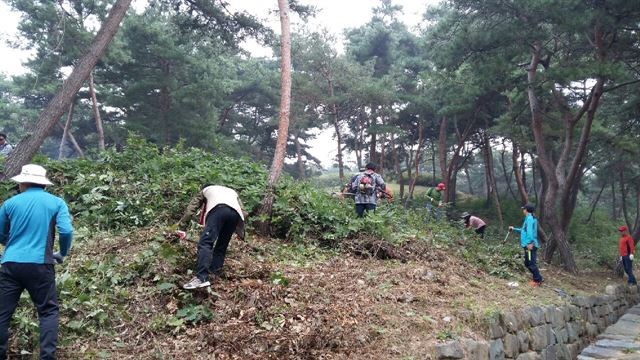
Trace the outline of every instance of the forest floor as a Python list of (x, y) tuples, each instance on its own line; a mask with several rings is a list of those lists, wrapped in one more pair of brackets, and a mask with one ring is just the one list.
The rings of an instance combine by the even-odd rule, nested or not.
[[(622, 280), (611, 280), (609, 272), (594, 272), (569, 275), (556, 268), (544, 265), (541, 270), (548, 286), (533, 288), (527, 285), (528, 276), (525, 269), (509, 279), (493, 277), (445, 248), (422, 248), (420, 256), (394, 256), (399, 259), (382, 260), (389, 251), (373, 251), (367, 256), (350, 246), (335, 250), (307, 244), (295, 244), (255, 237), (244, 242), (233, 238), (227, 256), (224, 276), (213, 283), (212, 288), (189, 292), (181, 289), (181, 285), (190, 279), (189, 270), (195, 267), (196, 239), (163, 246), (159, 229), (148, 229), (124, 238), (116, 236), (89, 242), (74, 249), (87, 257), (74, 261), (71, 255), (67, 271), (79, 277), (85, 276), (81, 270), (87, 259), (112, 254), (119, 258), (121, 269), (140, 268), (140, 258), (131, 254), (147, 252), (152, 264), (143, 269), (142, 275), (121, 286), (118, 304), (104, 304), (109, 320), (108, 325), (89, 334), (62, 335), (61, 358), (184, 359), (424, 359), (433, 343), (459, 337), (482, 338), (485, 331), (486, 318), (497, 313), (530, 305), (559, 304), (565, 301), (554, 289), (561, 289), (569, 294), (603, 293), (605, 284)], [(516, 280), (520, 286), (513, 288), (506, 284)], [(62, 293), (61, 300), (75, 295)], [(151, 242), (157, 250), (154, 254), (149, 248)]]

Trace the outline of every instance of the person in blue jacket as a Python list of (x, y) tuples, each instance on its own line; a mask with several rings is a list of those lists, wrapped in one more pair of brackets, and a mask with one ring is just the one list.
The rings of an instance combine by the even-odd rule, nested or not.
[[(37, 310), (40, 326), (40, 359), (55, 359), (58, 334), (59, 312), (55, 280), (54, 263), (61, 263), (71, 247), (73, 229), (67, 205), (64, 200), (45, 191), (45, 187), (53, 184), (46, 178), (46, 170), (38, 165), (29, 164), (23, 166), (20, 174), (11, 179), (19, 184), (20, 193), (5, 201), (0, 208), (0, 244), (4, 246), (4, 253), (0, 262), (0, 360), (7, 359), (8, 328), (22, 292), (26, 289)], [(54, 253), (53, 247), (56, 227), (59, 235), (60, 252)]]
[(510, 226), (509, 229), (520, 233), (520, 244), (524, 251), (525, 259), (524, 264), (532, 274), (532, 280), (528, 283), (532, 286), (540, 286), (543, 281), (544, 281), (537, 266), (537, 249), (539, 248), (538, 237), (538, 222), (534, 215), (535, 209), (534, 205), (530, 204), (526, 204), (522, 208), (525, 218), (521, 228)]

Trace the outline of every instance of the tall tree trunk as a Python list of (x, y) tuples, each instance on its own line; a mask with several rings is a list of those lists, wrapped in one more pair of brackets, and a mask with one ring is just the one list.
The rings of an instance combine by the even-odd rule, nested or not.
[[(67, 134), (67, 136), (74, 150), (78, 155), (80, 158), (84, 158), (85, 156), (83, 151), (77, 142), (71, 130), (72, 129), (68, 129)], [(58, 121), (57, 125), (60, 129), (64, 131), (64, 126), (60, 123)]]
[(636, 215), (634, 227), (632, 231), (631, 235), (634, 239), (634, 243), (637, 244), (640, 239), (640, 180), (636, 180), (635, 188), (636, 198)]
[(446, 184), (448, 184), (447, 158), (447, 148), (446, 144), (447, 134), (447, 120), (446, 116), (443, 116), (440, 123), (439, 133), (438, 140), (438, 152), (439, 164), (441, 175), (442, 181)]
[(68, 136), (69, 129), (73, 115), (74, 109), (74, 102), (72, 101), (69, 107), (69, 109), (67, 119), (64, 126), (63, 131), (62, 137), (60, 142), (59, 149), (58, 159), (63, 159), (64, 155), (64, 150), (66, 139)]
[(487, 209), (490, 205), (492, 197), (492, 184), (490, 178), (490, 170), (488, 166), (488, 162), (489, 162), (487, 154), (487, 145), (483, 143), (482, 148), (482, 154), (484, 166), (484, 171), (485, 179), (484, 177), (485, 197), (485, 206)]
[(400, 200), (404, 198), (404, 182), (403, 173), (399, 159), (397, 148), (395, 144), (395, 138), (393, 133), (391, 133), (390, 138), (390, 143), (394, 165), (394, 168), (396, 173), (397, 179), (399, 186), (399, 192), (398, 196)]
[(116, 33), (123, 18), (132, 0), (117, 0), (111, 8), (107, 17), (84, 56), (79, 60), (70, 75), (63, 83), (61, 88), (40, 115), (35, 125), (17, 145), (15, 150), (8, 155), (3, 173), (0, 179), (6, 179), (19, 173), (22, 166), (30, 161), (52, 129), (67, 110), (74, 96), (86, 80), (93, 68), (104, 52)]
[(504, 222), (503, 218), (501, 205), (496, 183), (493, 167), (493, 155), (491, 146), (490, 142), (490, 138), (486, 132), (484, 132), (484, 144), (485, 164), (486, 178), (488, 183), (487, 185), (488, 197), (493, 200), (497, 216), (501, 227), (504, 227)]
[[(527, 154), (523, 151), (522, 153), (521, 151), (520, 165), (521, 175), (523, 187), (525, 189), (525, 193), (529, 194), (526, 191), (528, 187), (527, 186), (526, 162), (525, 156)], [(533, 156), (531, 156), (532, 162), (533, 165), (534, 163)]]
[(158, 103), (160, 115), (160, 120), (163, 130), (163, 144), (167, 146), (171, 144), (171, 124), (170, 120), (171, 102), (171, 93), (167, 84), (171, 74), (171, 65), (169, 61), (165, 59), (161, 59), (160, 62), (164, 83), (160, 88)]
[(94, 82), (93, 72), (90, 72), (89, 77), (89, 83), (90, 93), (92, 101), (92, 105), (93, 109), (96, 126), (96, 129), (98, 137), (98, 148), (101, 152), (105, 150), (105, 140), (104, 133), (101, 116), (99, 111), (96, 94)]
[(342, 149), (342, 135), (340, 130), (340, 126), (338, 122), (334, 122), (334, 127), (336, 132), (337, 148), (337, 157), (339, 173), (340, 182), (343, 183), (344, 181), (344, 163)]
[[(549, 262), (558, 249), (565, 270), (577, 274), (577, 267), (567, 239), (568, 228), (575, 209), (575, 198), (584, 166), (583, 161), (586, 155), (587, 147), (593, 122), (603, 91), (605, 78), (598, 74), (595, 82), (587, 98), (577, 112), (573, 112), (561, 90), (552, 87), (552, 98), (561, 114), (564, 127), (564, 142), (557, 157), (547, 149), (545, 133), (543, 123), (543, 108), (540, 104), (536, 91), (538, 87), (537, 70), (541, 64), (544, 69), (548, 68), (548, 59), (543, 60), (541, 55), (545, 52), (540, 42), (536, 41), (532, 45), (531, 60), (527, 69), (527, 92), (531, 116), (532, 129), (536, 146), (539, 164), (545, 180), (544, 188), (546, 192), (543, 200), (544, 218), (552, 230), (553, 236), (545, 249), (544, 259)], [(597, 18), (593, 30), (594, 55), (597, 61), (604, 62), (604, 54), (607, 47), (604, 43), (604, 32)], [(578, 122), (584, 118), (577, 143), (574, 135)]]
[(615, 186), (615, 182), (613, 180), (611, 183), (612, 208), (611, 216), (612, 220), (616, 220), (617, 218), (617, 210)]
[[(524, 182), (524, 178), (520, 177), (520, 171), (518, 162), (519, 154), (519, 149), (517, 144), (513, 142), (512, 159), (512, 163), (513, 171), (519, 194), (521, 202), (525, 204), (529, 202), (528, 195), (526, 190), (526, 186)], [(523, 156), (524, 159), (524, 153)]]
[[(534, 192), (536, 195), (536, 203), (534, 203), (538, 205), (538, 215), (540, 223), (544, 223), (545, 215), (545, 208), (540, 203), (545, 199), (547, 191), (547, 183), (545, 173), (541, 171), (536, 157), (534, 169), (538, 169), (537, 173), (532, 171), (532, 185), (534, 188)], [(536, 178), (536, 173), (540, 179), (539, 184)], [(538, 185), (540, 189), (540, 193), (538, 196)]]
[(297, 163), (300, 179), (306, 179), (305, 169), (304, 164), (302, 160), (302, 147), (299, 140), (299, 131), (295, 136), (295, 144)]
[(418, 124), (418, 142), (413, 163), (414, 167), (414, 172), (409, 187), (409, 193), (404, 206), (406, 208), (408, 208), (410, 201), (413, 197), (417, 179), (419, 175), (419, 166), (421, 157), (423, 150), (425, 140), (424, 137), (424, 126), (421, 120)]
[(447, 190), (448, 190), (449, 195), (448, 202), (454, 205), (456, 205), (455, 204), (457, 200), (457, 178), (458, 172), (456, 171), (451, 175), (450, 180), (450, 184)]
[[(333, 123), (336, 134), (337, 146), (337, 157), (339, 173), (340, 183), (344, 183), (344, 165), (342, 149), (342, 137), (337, 107), (337, 106), (334, 100), (331, 105), (332, 105), (332, 109)], [(327, 80), (328, 86), (328, 90), (330, 98), (333, 99), (334, 97), (334, 90), (333, 83), (329, 77)]]
[(503, 144), (502, 149), (500, 153), (501, 167), (507, 188), (508, 192), (510, 193), (514, 200), (518, 200), (512, 188), (511, 183), (513, 173), (511, 173), (507, 174), (507, 167), (505, 163), (505, 143), (503, 138), (502, 146)]
[[(531, 155), (532, 161), (532, 172), (531, 176), (532, 180), (532, 184), (533, 192), (535, 197), (535, 201), (538, 205), (540, 198), (538, 194), (538, 190), (536, 176), (536, 169), (538, 168), (537, 159), (536, 159), (532, 156)], [(523, 185), (527, 186), (526, 185), (526, 184), (523, 177)]]
[(268, 234), (270, 231), (270, 219), (272, 211), (274, 199), (274, 187), (281, 174), (285, 158), (288, 135), (291, 95), (291, 45), (289, 12), (289, 5), (288, 0), (278, 0), (278, 4), (280, 16), (281, 30), (281, 90), (278, 135), (274, 155), (269, 174), (265, 198), (263, 200), (259, 214), (265, 217), (267, 220), (258, 224), (256, 229), (263, 234)]
[(437, 177), (436, 170), (436, 155), (435, 142), (431, 141), (430, 143), (431, 153), (432, 173), (432, 180), (435, 181), (436, 181), (436, 175)]
[(446, 120), (442, 120), (440, 129), (439, 140), (439, 148), (444, 147), (444, 152), (441, 148), (439, 152), (441, 170), (444, 165), (445, 170), (443, 176), (443, 181), (446, 186), (446, 190), (444, 191), (443, 202), (455, 204), (456, 199), (456, 185), (457, 173), (459, 170), (460, 152), (464, 147), (467, 140), (470, 135), (474, 125), (475, 119), (474, 117), (473, 121), (468, 121), (466, 127), (461, 134), (458, 128), (457, 122), (454, 118), (457, 139), (457, 143), (453, 152), (451, 160), (447, 162), (446, 139)]
[(378, 166), (378, 171), (377, 171), (381, 176), (384, 175), (385, 161), (385, 157), (386, 135), (385, 137), (384, 135), (380, 137), (381, 148)]
[(354, 148), (356, 155), (356, 161), (358, 170), (363, 168), (362, 153), (362, 149), (364, 146), (363, 121), (361, 112), (358, 112), (357, 119), (357, 129), (354, 135)]
[[(377, 142), (377, 134), (373, 132), (370, 132), (371, 139), (369, 153), (369, 162), (376, 162)], [(376, 125), (376, 118), (375, 113), (374, 113), (367, 128), (370, 130)]]
[(233, 105), (223, 109), (222, 113), (218, 121), (217, 132), (221, 132), (223, 129), (228, 118), (228, 116), (230, 112), (233, 108)]
[(606, 186), (606, 181), (602, 186), (596, 197), (592, 203), (591, 207), (589, 214), (587, 218), (584, 222), (585, 224), (590, 222), (593, 214), (601, 196)]
[(468, 165), (467, 165), (463, 168), (465, 175), (465, 176), (468, 186), (468, 190), (470, 195), (474, 195), (473, 187), (472, 186), (472, 182), (469, 171)]
[[(407, 178), (410, 185), (410, 182), (412, 178), (412, 164), (413, 152), (410, 148), (405, 159), (405, 164), (407, 171)], [(410, 198), (409, 194), (406, 198)]]
[(633, 224), (631, 223), (629, 215), (627, 209), (627, 199), (626, 201), (627, 193), (625, 183), (624, 168), (619, 169), (620, 194), (621, 202), (621, 208), (626, 225), (630, 231), (633, 231)]

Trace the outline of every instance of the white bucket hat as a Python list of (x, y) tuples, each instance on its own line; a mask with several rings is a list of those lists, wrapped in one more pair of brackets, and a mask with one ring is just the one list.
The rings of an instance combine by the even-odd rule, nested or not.
[(13, 181), (20, 183), (30, 183), (42, 185), (52, 185), (52, 182), (46, 178), (46, 170), (41, 166), (33, 164), (28, 164), (23, 166), (22, 165), (21, 173), (18, 175), (11, 178)]

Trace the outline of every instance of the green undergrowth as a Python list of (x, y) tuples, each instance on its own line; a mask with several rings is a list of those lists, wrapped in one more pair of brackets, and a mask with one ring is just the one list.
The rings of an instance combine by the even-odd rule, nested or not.
[[(569, 229), (568, 238), (574, 252), (574, 257), (580, 269), (588, 269), (592, 270), (602, 266), (611, 267), (617, 258), (617, 247), (619, 236), (617, 228), (624, 223), (611, 219), (610, 215), (600, 209), (596, 209), (589, 220), (589, 208), (576, 207)], [(488, 239), (496, 243), (502, 241), (507, 233), (507, 226), (511, 225), (519, 227), (523, 220), (520, 203), (504, 195), (501, 203), (503, 212), (504, 227), (500, 228), (495, 209), (487, 204), (485, 199), (469, 198), (459, 203), (457, 212), (466, 211), (483, 219), (488, 223)], [(518, 244), (519, 234), (510, 234), (508, 244)], [(502, 247), (497, 245), (497, 249), (493, 249), (502, 255)], [(557, 258), (554, 263), (559, 266)], [(547, 230), (548, 235), (552, 234)]]
[[(119, 230), (177, 222), (190, 198), (205, 184), (220, 184), (236, 189), (250, 215), (257, 211), (265, 195), (267, 172), (263, 166), (242, 158), (232, 158), (222, 154), (209, 153), (199, 149), (167, 148), (159, 148), (132, 134), (123, 151), (106, 151), (94, 159), (83, 159), (56, 161), (39, 158), (35, 162), (40, 163), (48, 169), (48, 174), (58, 186), (51, 187), (51, 191), (65, 198), (76, 223), (102, 230)], [(355, 218), (352, 201), (342, 201), (329, 195), (306, 182), (296, 181), (284, 175), (275, 190), (276, 197), (270, 219), (273, 236), (295, 241), (320, 240), (329, 244), (345, 239), (365, 235), (392, 241), (398, 241), (408, 236), (418, 236), (425, 231), (423, 218), (412, 211), (406, 211), (397, 204), (382, 204), (376, 213), (363, 219)], [(2, 185), (2, 199), (15, 195), (14, 184), (6, 183)], [(267, 220), (257, 216), (250, 216), (248, 222), (249, 228), (257, 220)]]
[[(265, 194), (267, 172), (264, 167), (249, 161), (194, 149), (156, 147), (133, 135), (122, 152), (106, 151), (94, 159), (55, 161), (39, 158), (36, 162), (43, 164), (56, 184), (51, 191), (65, 198), (74, 217), (75, 237), (71, 254), (64, 265), (56, 267), (61, 307), (61, 345), (79, 351), (82, 358), (109, 358), (132, 337), (146, 338), (144, 331), (154, 334), (183, 334), (191, 327), (216, 320), (216, 314), (210, 310), (217, 294), (200, 297), (179, 288), (194, 265), (194, 255), (181, 244), (170, 241), (167, 236), (191, 197), (206, 183), (222, 184), (236, 189), (249, 213), (249, 235), (254, 221), (264, 219), (254, 215)], [(442, 249), (500, 279), (523, 279), (525, 273), (517, 238), (514, 234), (503, 245), (504, 231), (491, 223), (486, 238), (482, 241), (456, 221), (432, 219), (422, 205), (406, 210), (399, 204), (381, 203), (376, 211), (361, 219), (354, 217), (353, 201), (334, 198), (316, 186), (284, 176), (275, 190), (275, 201), (270, 219), (274, 237), (283, 240), (251, 245), (247, 254), (253, 262), (274, 264), (260, 270), (259, 279), (284, 287), (290, 283), (284, 270), (288, 267), (310, 267), (344, 255), (342, 245), (351, 241), (382, 240), (401, 249), (404, 243), (423, 242), (435, 249)], [(27, 295), (23, 294), (20, 307), (13, 320), (12, 349), (36, 349), (38, 321)], [(112, 339), (99, 350), (79, 345), (88, 339)], [(4, 200), (14, 194), (14, 184), (1, 184)], [(236, 276), (259, 276), (254, 273), (244, 275), (244, 264), (235, 266)], [(140, 317), (147, 319), (144, 328), (139, 327)], [(194, 224), (190, 229), (190, 237), (198, 231)], [(260, 322), (261, 313), (256, 313), (256, 323)], [(521, 221), (520, 216), (513, 215), (513, 221)]]
[(612, 220), (610, 216), (599, 209), (594, 212), (589, 222), (587, 222), (589, 209), (578, 208), (575, 213), (570, 226), (570, 231), (569, 240), (580, 255), (575, 257), (579, 266), (583, 267), (591, 267), (595, 265), (603, 265), (612, 266), (618, 257), (618, 242), (620, 235), (616, 228), (624, 223)]
[(493, 227), (488, 227), (484, 239), (479, 237), (475, 232), (469, 229), (465, 229), (461, 221), (458, 222), (438, 222), (432, 233), (435, 240), (441, 239), (438, 246), (450, 247), (464, 261), (473, 264), (488, 274), (501, 279), (509, 280), (517, 278), (523, 271), (522, 251), (519, 245), (519, 238), (512, 233), (506, 240), (500, 230)]
[[(188, 292), (177, 291), (176, 284), (184, 278), (184, 269), (192, 265), (193, 260), (178, 244), (167, 241), (162, 231), (150, 231), (145, 234), (121, 232), (117, 235), (109, 232), (94, 232), (81, 226), (77, 230), (77, 242), (70, 256), (64, 264), (56, 267), (57, 274), (56, 278), (61, 313), (60, 330), (62, 348), (74, 343), (82, 358), (102, 358), (111, 356), (105, 349), (123, 347), (125, 339), (120, 337), (126, 328), (131, 333), (142, 329), (136, 329), (136, 316), (157, 314), (153, 299), (170, 296), (175, 299), (178, 311), (172, 315), (160, 316), (150, 327), (156, 331), (179, 331), (187, 325), (210, 319), (212, 315), (209, 310), (194, 301), (193, 296)], [(38, 323), (26, 291), (22, 296), (12, 324), (12, 349), (37, 349)], [(105, 345), (101, 352), (76, 345), (93, 338), (111, 338), (114, 342)], [(140, 303), (141, 298), (150, 301)]]

